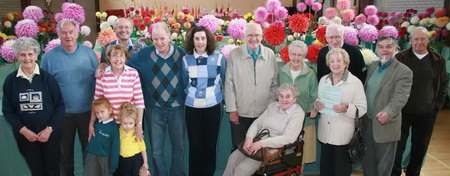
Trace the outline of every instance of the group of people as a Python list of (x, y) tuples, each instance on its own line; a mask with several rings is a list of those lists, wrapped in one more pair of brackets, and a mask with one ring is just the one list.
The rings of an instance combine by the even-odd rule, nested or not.
[[(412, 146), (410, 162), (406, 170), (407, 175), (418, 175), (429, 143), (438, 109), (442, 108), (447, 92), (448, 80), (444, 58), (427, 48), (429, 36), (426, 28), (418, 27), (410, 33), (412, 48), (398, 53), (396, 41), (392, 36), (380, 36), (375, 47), (380, 60), (373, 63), (366, 69), (362, 55), (356, 47), (343, 43), (343, 27), (338, 24), (327, 25), (326, 38), (329, 44), (319, 52), (317, 67), (317, 73), (303, 62), (308, 52), (307, 45), (301, 41), (293, 41), (288, 48), (290, 62), (279, 68), (272, 50), (262, 45), (262, 29), (259, 24), (251, 23), (244, 26), (244, 45), (232, 50), (227, 60), (216, 49), (216, 43), (212, 34), (206, 27), (193, 26), (186, 36), (184, 49), (170, 43), (170, 31), (166, 24), (157, 22), (152, 32), (153, 45), (147, 46), (140, 41), (130, 38), (133, 28), (133, 21), (124, 17), (116, 21), (115, 33), (119, 39), (104, 46), (99, 64), (93, 50), (77, 43), (78, 24), (71, 20), (61, 20), (57, 26), (61, 45), (44, 54), (40, 68), (36, 63), (40, 50), (39, 44), (32, 38), (19, 38), (12, 47), (21, 65), (5, 79), (2, 111), (6, 119), (11, 125), (20, 151), (25, 158), (33, 175), (74, 175), (74, 141), (77, 130), (82, 149), (84, 164), (84, 175), (139, 175), (141, 168), (149, 169), (143, 128), (144, 119), (150, 134), (151, 156), (155, 168), (153, 176), (186, 175), (183, 168), (184, 138), (186, 130), (189, 142), (189, 175), (214, 175), (216, 163), (216, 149), (224, 102), (230, 119), (233, 151), (228, 160), (224, 175), (251, 175), (260, 167), (261, 161), (249, 157), (265, 147), (278, 148), (293, 143), (304, 130), (304, 164), (316, 162), (316, 139), (321, 143), (320, 175), (351, 175), (352, 164), (347, 153), (348, 145), (353, 135), (355, 118), (362, 118), (362, 131), (367, 150), (363, 160), (364, 175), (401, 175), (401, 160), (411, 126)], [(167, 131), (172, 145), (170, 168), (166, 164), (163, 150)], [(257, 141), (252, 139), (263, 130), (269, 130), (270, 136)]]

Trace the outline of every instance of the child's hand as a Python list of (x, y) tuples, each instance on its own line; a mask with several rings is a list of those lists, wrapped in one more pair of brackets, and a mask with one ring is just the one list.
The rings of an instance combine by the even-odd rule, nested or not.
[(89, 126), (88, 141), (89, 142), (92, 137), (95, 137), (95, 135), (94, 122), (90, 122)]
[(142, 167), (146, 168), (148, 171), (149, 169), (148, 163), (144, 163)]

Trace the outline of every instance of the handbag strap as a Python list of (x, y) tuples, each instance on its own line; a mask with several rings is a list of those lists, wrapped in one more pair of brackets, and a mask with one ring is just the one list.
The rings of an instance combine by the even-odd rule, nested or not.
[(355, 124), (355, 132), (359, 132), (360, 131), (359, 114), (358, 108), (356, 108), (356, 113), (354, 122)]

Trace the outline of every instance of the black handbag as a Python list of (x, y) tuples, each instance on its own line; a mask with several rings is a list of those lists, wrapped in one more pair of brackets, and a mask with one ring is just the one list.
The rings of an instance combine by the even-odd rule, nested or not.
[[(262, 149), (258, 150), (254, 155), (248, 154), (243, 148), (245, 141), (245, 140), (242, 142), (237, 146), (238, 150), (246, 156), (255, 160), (259, 161), (263, 161), (263, 156)], [(253, 142), (256, 142), (260, 140), (265, 136), (270, 137), (270, 133), (268, 129), (263, 129), (254, 137)]]
[(355, 123), (355, 128), (353, 136), (349, 144), (348, 145), (348, 154), (351, 162), (354, 163), (360, 161), (363, 157), (367, 149), (362, 137), (360, 124), (359, 123), (358, 113), (358, 109), (356, 109), (356, 116), (354, 121)]

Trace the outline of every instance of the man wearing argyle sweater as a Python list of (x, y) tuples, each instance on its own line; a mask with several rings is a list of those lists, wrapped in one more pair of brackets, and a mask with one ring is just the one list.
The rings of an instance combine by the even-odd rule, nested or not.
[[(170, 44), (170, 32), (165, 23), (157, 23), (154, 28), (152, 34), (153, 45), (147, 47), (139, 51), (127, 64), (137, 70), (140, 76), (146, 109), (145, 116), (150, 133), (150, 140), (152, 147), (152, 157), (155, 168), (154, 175), (163, 176), (180, 176), (185, 175), (183, 167), (184, 143), (185, 128), (184, 109), (185, 94), (184, 91), (185, 88), (182, 82), (182, 76), (181, 72), (182, 66), (182, 59), (186, 52), (181, 48)], [(164, 157), (164, 145), (166, 129), (168, 127), (172, 149), (172, 155), (171, 168), (167, 169)]]

